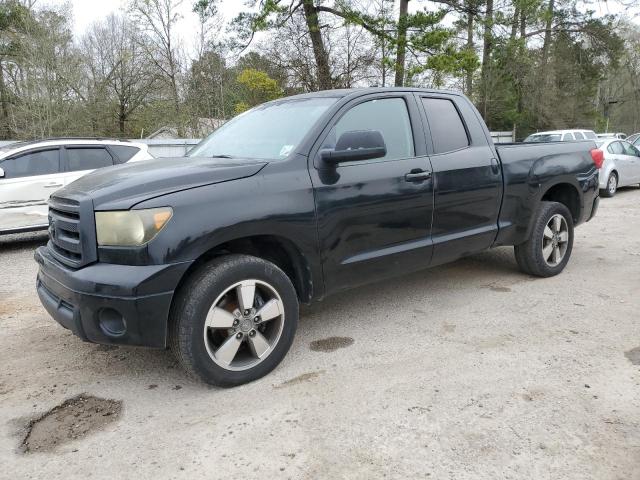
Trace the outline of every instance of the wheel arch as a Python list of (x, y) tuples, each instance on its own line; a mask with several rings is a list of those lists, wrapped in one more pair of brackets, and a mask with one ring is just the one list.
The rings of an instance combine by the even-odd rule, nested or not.
[(579, 190), (572, 183), (560, 182), (548, 187), (543, 193), (539, 201), (553, 201), (563, 204), (568, 208), (572, 215), (574, 224), (578, 224), (582, 216), (583, 207), (582, 200)]
[(296, 291), (299, 300), (304, 303), (310, 303), (314, 295), (314, 288), (313, 277), (310, 264), (300, 248), (292, 241), (284, 236), (269, 234), (257, 234), (227, 240), (210, 248), (197, 257), (182, 276), (177, 286), (176, 291), (180, 289), (185, 282), (194, 272), (213, 259), (228, 254), (242, 254), (251, 255), (269, 261), (279, 267), (290, 279)]

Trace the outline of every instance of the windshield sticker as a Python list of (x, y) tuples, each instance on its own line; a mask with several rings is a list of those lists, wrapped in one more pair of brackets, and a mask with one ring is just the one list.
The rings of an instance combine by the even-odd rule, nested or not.
[(290, 154), (293, 149), (294, 145), (284, 145), (281, 149), (279, 155), (282, 156), (286, 156)]

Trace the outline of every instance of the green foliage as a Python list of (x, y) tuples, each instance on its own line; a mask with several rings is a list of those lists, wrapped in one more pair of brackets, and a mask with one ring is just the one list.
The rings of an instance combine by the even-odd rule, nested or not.
[(241, 86), (242, 90), (241, 97), (243, 99), (236, 103), (235, 108), (236, 114), (262, 103), (281, 97), (283, 93), (277, 82), (262, 71), (247, 68), (241, 71), (237, 78), (237, 82)]

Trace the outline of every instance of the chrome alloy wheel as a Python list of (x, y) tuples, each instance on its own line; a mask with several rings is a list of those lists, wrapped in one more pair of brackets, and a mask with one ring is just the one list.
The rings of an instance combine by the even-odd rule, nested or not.
[(610, 195), (612, 195), (616, 193), (617, 187), (617, 179), (615, 175), (611, 173), (608, 179), (607, 189)]
[(237, 371), (249, 369), (259, 364), (273, 351), (279, 340), (283, 330), (284, 320), (284, 307), (280, 296), (273, 286), (260, 280), (248, 279), (230, 286), (214, 302), (207, 315), (204, 326), (204, 341), (208, 354), (216, 364), (227, 370)]
[(554, 267), (561, 263), (564, 258), (567, 251), (569, 239), (569, 232), (566, 219), (561, 214), (554, 214), (549, 220), (544, 229), (542, 245), (542, 254), (545, 261), (549, 266)]

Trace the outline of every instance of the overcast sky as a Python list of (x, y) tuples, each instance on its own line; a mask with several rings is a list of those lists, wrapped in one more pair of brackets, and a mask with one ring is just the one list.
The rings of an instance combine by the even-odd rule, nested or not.
[[(104, 17), (110, 13), (122, 10), (127, 3), (127, 0), (40, 0), (39, 4), (61, 5), (69, 2), (73, 8), (75, 34), (80, 37), (90, 24)], [(589, 8), (596, 10), (599, 14), (627, 12), (636, 23), (640, 24), (640, 0), (599, 0), (591, 0)], [(179, 35), (188, 45), (192, 45), (197, 32), (197, 19), (192, 10), (194, 0), (183, 0), (179, 11), (183, 17), (178, 26)], [(235, 17), (238, 13), (246, 8), (244, 0), (222, 0), (219, 8), (227, 22)], [(416, 2), (410, 2), (412, 9), (424, 6), (427, 2)], [(635, 2), (638, 6), (625, 9), (624, 5), (633, 5)]]

